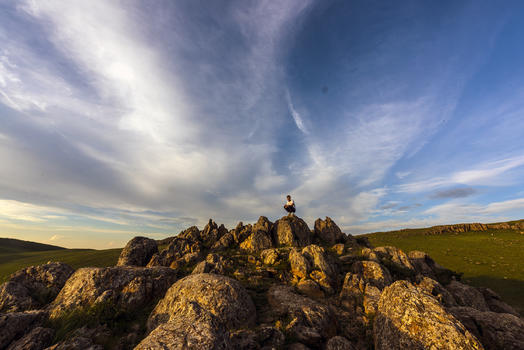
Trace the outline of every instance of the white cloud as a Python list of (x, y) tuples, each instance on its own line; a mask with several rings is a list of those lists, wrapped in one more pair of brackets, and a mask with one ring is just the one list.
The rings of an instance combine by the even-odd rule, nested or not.
[(53, 241), (62, 240), (64, 237), (65, 239), (65, 237), (61, 235), (56, 234), (52, 236), (48, 239), (51, 241)]
[(290, 114), (291, 114), (296, 125), (299, 130), (305, 134), (309, 134), (309, 132), (304, 124), (303, 120), (299, 113), (296, 111), (294, 106), (291, 100), (290, 94), (288, 90), (286, 90), (286, 97)]

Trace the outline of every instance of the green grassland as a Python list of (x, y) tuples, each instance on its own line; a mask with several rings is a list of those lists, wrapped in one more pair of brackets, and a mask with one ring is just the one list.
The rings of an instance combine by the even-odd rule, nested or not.
[(395, 246), (406, 252), (413, 250), (419, 250), (428, 253), (436, 262), (445, 267), (463, 274), (462, 280), (471, 285), (491, 288), (501, 296), (503, 300), (515, 307), (523, 314), (524, 308), (524, 234), (513, 230), (499, 230), (477, 231), (462, 233), (428, 234), (428, 229), (406, 230), (374, 233), (366, 235), (374, 247), (389, 245)]
[(0, 239), (0, 283), (5, 282), (13, 272), (31, 265), (35, 265), (44, 264), (49, 261), (58, 261), (66, 263), (74, 268), (87, 267), (101, 267), (115, 265), (122, 249), (95, 250), (91, 249), (69, 249), (30, 242), (16, 240)]

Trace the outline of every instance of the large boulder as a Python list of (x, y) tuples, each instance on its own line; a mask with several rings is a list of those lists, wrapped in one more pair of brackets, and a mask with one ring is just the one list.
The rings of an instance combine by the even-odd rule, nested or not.
[(0, 314), (0, 349), (5, 349), (14, 341), (20, 338), (30, 331), (31, 329), (40, 325), (47, 315), (44, 311), (27, 311), (25, 312), (16, 312), (4, 314)]
[(272, 248), (272, 241), (269, 233), (259, 230), (254, 230), (252, 234), (240, 244), (240, 249), (252, 253), (259, 252), (265, 249)]
[(73, 274), (50, 306), (50, 315), (51, 319), (57, 318), (72, 310), (79, 309), (88, 310), (96, 306), (103, 308), (114, 309), (118, 311), (129, 312), (135, 311), (159, 299), (177, 278), (177, 271), (169, 268), (161, 267), (148, 268), (140, 267), (118, 266), (120, 267), (92, 268), (81, 268)]
[(374, 254), (378, 257), (378, 262), (386, 266), (395, 279), (404, 279), (409, 276), (417, 274), (407, 255), (401, 250), (395, 247), (391, 246), (384, 246), (382, 247), (377, 247), (372, 250)]
[(363, 279), (364, 283), (368, 283), (376, 287), (381, 290), (388, 285), (392, 283), (392, 278), (387, 268), (384, 267), (380, 264), (374, 261), (356, 261), (351, 268), (352, 272), (358, 276)]
[(375, 349), (379, 350), (386, 349), (450, 349), (484, 349), (479, 342), (465, 327), (443, 308), (435, 298), (408, 282), (402, 280), (395, 282), (383, 290), (378, 305), (378, 311), (373, 326)]
[(489, 307), (487, 305), (483, 295), (480, 291), (473, 287), (464, 284), (457, 281), (453, 281), (447, 285), (446, 288), (453, 296), (455, 300), (459, 306), (465, 306), (474, 308), (481, 311), (489, 311)]
[(417, 286), (435, 297), (443, 306), (447, 307), (458, 306), (454, 298), (449, 291), (444, 288), (440, 283), (428, 277), (423, 277), (417, 284)]
[(50, 262), (43, 265), (33, 266), (20, 270), (11, 275), (9, 281), (0, 286), (0, 312), (13, 312), (37, 309), (43, 307), (54, 299), (74, 271), (69, 265), (58, 262)]
[(306, 297), (296, 294), (290, 286), (274, 285), (268, 290), (268, 301), (274, 313), (282, 318), (291, 321), (285, 327), (286, 331), (294, 338), (301, 342), (311, 346), (318, 347), (328, 339), (336, 335), (336, 321), (332, 312), (329, 307)]
[(501, 300), (501, 297), (491, 289), (483, 287), (479, 287), (481, 288), (477, 288), (482, 294), (487, 305), (490, 311), (494, 312), (503, 313), (508, 313), (520, 317), (519, 313), (511, 306)]
[(135, 350), (146, 350), (165, 349), (184, 350), (188, 349), (201, 350), (222, 350), (231, 349), (229, 338), (229, 334), (222, 321), (211, 312), (207, 310), (199, 303), (195, 301), (187, 301), (189, 302), (177, 305), (177, 312), (172, 314), (169, 321), (161, 324), (157, 327), (144, 339), (135, 347)]
[(155, 240), (144, 237), (135, 237), (131, 240), (130, 240), (122, 251), (117, 262), (117, 266), (146, 266), (147, 264), (155, 253), (158, 253), (158, 249), (157, 244)]
[(311, 264), (307, 258), (299, 251), (294, 248), (289, 252), (288, 259), (290, 264), (290, 268), (293, 275), (297, 276), (299, 278), (307, 278), (311, 269)]
[(225, 276), (203, 273), (188, 276), (180, 280), (171, 286), (163, 298), (157, 305), (151, 314), (148, 320), (148, 329), (152, 331), (161, 324), (168, 322), (183, 310), (190, 303), (196, 303), (199, 307), (212, 314), (222, 324), (227, 328), (235, 328), (243, 326), (253, 326), (256, 319), (256, 310), (253, 302), (246, 290), (242, 287), (238, 281)]
[(319, 218), (315, 221), (314, 226), (314, 235), (317, 240), (326, 244), (332, 245), (336, 243), (342, 242), (344, 239), (344, 235), (340, 229), (332, 219), (326, 216), (325, 221)]
[(272, 229), (273, 240), (277, 246), (305, 246), (310, 244), (312, 239), (311, 231), (304, 220), (294, 215), (289, 215), (283, 217), (275, 222)]
[(53, 329), (40, 327), (35, 327), (28, 333), (18, 340), (12, 343), (6, 350), (39, 350), (47, 348), (52, 343), (55, 332)]
[(498, 313), (487, 311), (482, 311), (469, 307), (456, 307), (448, 309), (466, 328), (480, 340), (486, 350), (496, 350), (500, 349), (509, 350), (519, 350), (524, 349), (524, 321), (520, 318), (510, 314)]

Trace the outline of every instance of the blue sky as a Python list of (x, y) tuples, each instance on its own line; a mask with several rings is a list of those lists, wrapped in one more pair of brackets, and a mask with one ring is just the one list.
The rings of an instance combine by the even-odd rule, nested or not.
[(202, 227), (210, 217), (232, 228), (238, 221), (253, 222), (262, 214), (274, 220), (283, 215), (284, 196), (289, 193), (297, 200), (298, 214), (311, 225), (317, 217), (331, 216), (348, 234), (461, 222), (490, 222), (524, 218), (524, 44), (523, 1), (404, 1), (400, 3), (368, 1), (184, 1), (0, 1), (0, 235), (73, 247), (107, 248), (120, 246), (137, 234), (163, 239), (193, 224)]

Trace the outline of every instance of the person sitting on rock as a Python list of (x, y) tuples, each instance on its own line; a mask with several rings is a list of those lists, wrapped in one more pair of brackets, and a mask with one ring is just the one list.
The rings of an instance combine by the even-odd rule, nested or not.
[(295, 212), (296, 210), (294, 201), (292, 200), (290, 195), (287, 195), (287, 202), (284, 206), (284, 209), (290, 214)]

